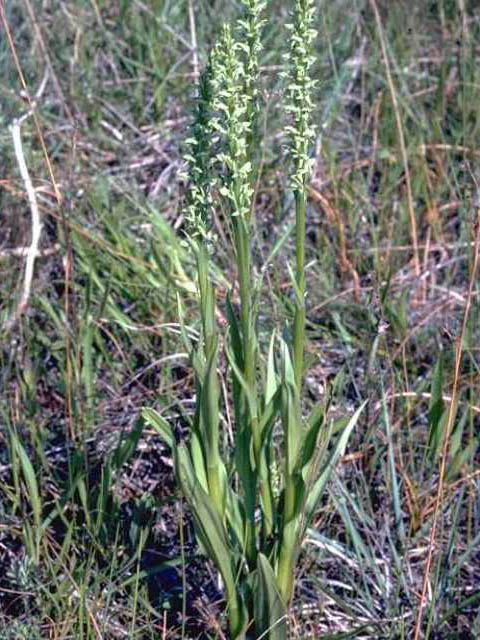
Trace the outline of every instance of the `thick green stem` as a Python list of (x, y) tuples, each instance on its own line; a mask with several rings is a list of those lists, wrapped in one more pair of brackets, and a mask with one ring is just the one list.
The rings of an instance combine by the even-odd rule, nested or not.
[[(256, 352), (256, 340), (253, 313), (253, 304), (252, 293), (253, 289), (251, 269), (250, 238), (248, 223), (242, 220), (237, 220), (235, 226), (235, 238), (236, 242), (241, 312), (241, 321), (243, 342), (244, 364), (244, 376), (254, 400), (254, 413), (250, 417), (254, 454), (262, 501), (264, 535), (270, 535), (273, 528), (273, 506), (266, 466), (265, 457), (262, 453), (262, 444), (257, 409)], [(245, 420), (251, 410), (245, 402)]]
[(303, 377), (303, 369), (305, 338), (305, 321), (306, 317), (305, 306), (306, 279), (305, 276), (305, 244), (306, 222), (306, 195), (305, 190), (297, 190), (295, 193), (296, 217), (296, 276), (297, 296), (294, 323), (294, 368), (295, 380), (297, 391), (297, 397), (301, 396)]
[(220, 517), (224, 518), (224, 495), (220, 470), (221, 462), (219, 446), (220, 442), (219, 421), (219, 385), (217, 373), (217, 342), (215, 341), (205, 372), (202, 388), (202, 413), (204, 434), (205, 450), (205, 461), (207, 465), (207, 470), (209, 491)]
[(215, 316), (215, 304), (214, 291), (209, 272), (209, 262), (208, 251), (202, 241), (197, 248), (196, 255), (203, 335), (203, 343), (206, 366), (204, 378), (202, 382), (202, 409), (204, 436), (204, 441), (207, 447), (206, 454), (207, 475), (210, 494), (220, 516), (223, 517), (224, 499), (222, 483), (220, 475), (219, 426), (218, 408), (219, 396), (218, 381), (216, 369), (217, 363), (217, 347), (218, 343)]
[[(296, 424), (296, 432), (300, 435), (302, 431), (302, 415), (301, 402), (303, 375), (305, 340), (305, 295), (306, 289), (305, 266), (306, 201), (306, 194), (305, 189), (295, 191), (296, 221), (296, 303), (294, 322), (293, 360), (295, 383), (294, 404), (293, 408)], [(292, 452), (287, 451), (287, 463), (285, 473), (284, 509), (281, 546), (279, 555), (278, 574), (279, 589), (288, 608), (293, 595), (294, 583), (294, 569), (299, 539), (298, 516), (296, 512), (297, 486), (296, 480), (289, 466), (288, 460)]]
[(241, 321), (244, 352), (244, 374), (246, 382), (253, 391), (255, 388), (255, 347), (256, 349), (252, 313), (252, 284), (251, 269), (250, 240), (246, 221), (238, 220), (235, 226), (236, 236), (237, 261), (241, 310)]
[(207, 361), (211, 355), (217, 333), (216, 329), (215, 314), (215, 305), (214, 292), (209, 273), (209, 261), (207, 249), (202, 241), (197, 249), (196, 256), (200, 302), (205, 357)]

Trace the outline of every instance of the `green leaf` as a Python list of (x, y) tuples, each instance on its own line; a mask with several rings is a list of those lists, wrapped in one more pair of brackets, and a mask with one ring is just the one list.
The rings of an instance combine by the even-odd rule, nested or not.
[(112, 456), (112, 464), (115, 469), (120, 469), (124, 464), (134, 453), (143, 431), (144, 425), (144, 420), (140, 419), (137, 419), (134, 429), (125, 435), (123, 434)]
[(20, 440), (16, 434), (12, 434), (13, 443), (20, 461), (20, 465), (27, 489), (27, 496), (33, 511), (33, 515), (34, 525), (38, 536), (40, 533), (41, 522), (42, 504), (35, 472), (32, 464)]
[[(91, 315), (89, 313), (85, 321), (85, 323), (82, 344), (82, 376), (85, 392), (85, 396), (87, 408), (87, 417), (90, 427), (92, 416), (91, 411), (94, 394), (93, 339), (93, 324)], [(88, 286), (91, 282), (89, 278), (87, 281)], [(89, 302), (85, 302), (88, 310)]]
[(318, 422), (319, 427), (324, 422), (325, 418), (325, 408), (323, 403), (317, 403), (313, 409), (309, 417), (308, 422), (308, 426), (311, 428), (315, 426)]
[(287, 473), (290, 477), (294, 472), (297, 466), (303, 443), (303, 430), (301, 420), (297, 414), (295, 399), (295, 392), (291, 385), (284, 382), (282, 392), (282, 420), (286, 450), (286, 465)]
[(295, 489), (295, 497), (294, 516), (298, 521), (300, 517), (304, 518), (303, 517), (305, 502), (306, 489), (306, 485), (302, 475), (300, 473), (294, 472), (293, 478)]
[(431, 395), (428, 418), (429, 425), (428, 448), (428, 454), (432, 463), (437, 460), (441, 450), (443, 438), (442, 417), (444, 410), (444, 403), (442, 394), (443, 382), (443, 358), (441, 353), (435, 367), (431, 389)]
[(408, 324), (407, 317), (407, 298), (408, 292), (406, 291), (401, 294), (399, 299), (395, 305), (388, 301), (385, 305), (385, 311), (388, 319), (398, 339), (403, 340), (406, 334)]
[(112, 466), (109, 459), (103, 466), (101, 472), (101, 480), (96, 502), (96, 512), (95, 533), (98, 535), (103, 524), (110, 494), (112, 475)]
[(290, 355), (288, 344), (283, 337), (281, 340), (281, 348), (282, 370), (282, 378), (284, 382), (288, 384), (293, 388), (295, 387), (295, 379), (293, 366)]
[(351, 335), (343, 324), (340, 315), (337, 311), (333, 311), (331, 315), (333, 321), (337, 328), (339, 334), (342, 340), (345, 345), (350, 346), (354, 343), (354, 339), (352, 335)]
[(274, 346), (275, 332), (273, 332), (271, 338), (269, 348), (267, 367), (267, 374), (265, 390), (265, 403), (267, 406), (274, 396), (277, 391), (279, 387), (278, 383), (275, 369), (274, 356)]
[(397, 529), (400, 541), (404, 541), (405, 532), (402, 515), (401, 498), (397, 473), (397, 467), (395, 463), (395, 453), (389, 411), (388, 413), (387, 401), (383, 383), (381, 379), (382, 399), (382, 412), (388, 446), (388, 461), (390, 485), (391, 491), (390, 491), (393, 504), (393, 509), (395, 517), (395, 525)]
[(211, 355), (210, 350), (215, 350), (216, 323), (215, 320), (215, 303), (214, 292), (209, 271), (209, 260), (207, 250), (202, 242), (197, 253), (197, 267), (198, 281), (203, 332), (204, 351), (207, 358)]
[(276, 577), (268, 559), (264, 554), (258, 553), (257, 568), (258, 590), (254, 601), (255, 607), (255, 623), (256, 637), (261, 638), (268, 638), (268, 640), (287, 640), (287, 612), (286, 607), (279, 592), (277, 585)]
[(252, 439), (251, 430), (245, 425), (239, 427), (236, 435), (235, 454), (235, 467), (239, 476), (245, 495), (245, 507), (248, 518), (253, 518), (256, 500), (256, 490), (257, 474), (251, 453), (252, 445)]
[[(218, 340), (216, 338), (208, 362), (203, 381), (201, 397), (202, 407), (202, 417), (203, 427), (202, 434), (206, 439), (201, 441), (205, 449), (206, 463), (215, 462), (218, 457), (220, 408), (219, 410), (219, 387), (217, 369)], [(214, 456), (215, 460), (210, 459)]]
[(225, 347), (225, 351), (229, 364), (232, 368), (236, 379), (243, 390), (247, 399), (250, 414), (251, 418), (257, 414), (257, 408), (254, 394), (250, 388), (242, 373), (237, 364), (236, 360), (228, 343), (226, 340)]
[(332, 436), (337, 434), (341, 432), (345, 429), (349, 422), (348, 416), (341, 416), (334, 419), (330, 422), (329, 428)]
[(239, 325), (231, 302), (230, 295), (227, 295), (226, 304), (226, 308), (229, 325), (229, 334), (232, 347), (232, 352), (235, 358), (236, 363), (239, 369), (242, 370), (244, 365), (243, 360), (243, 349), (241, 335)]
[(469, 417), (469, 409), (467, 408), (463, 413), (460, 419), (457, 424), (454, 428), (450, 439), (449, 448), (450, 457), (454, 458), (462, 447), (463, 434)]
[(203, 349), (199, 348), (192, 351), (190, 355), (191, 361), (192, 366), (197, 380), (197, 384), (201, 387), (201, 383), (204, 379), (206, 363), (204, 354)]
[(77, 485), (77, 489), (84, 512), (87, 528), (91, 529), (92, 523), (90, 510), (89, 497), (89, 492), (87, 488), (86, 477), (82, 475), (78, 480)]
[[(252, 451), (253, 447), (251, 431), (246, 424), (238, 429), (236, 436), (235, 451), (234, 461), (243, 492), (241, 500), (242, 510), (244, 517), (242, 525), (242, 532), (236, 531), (237, 536), (242, 542), (242, 546), (248, 559), (249, 564), (254, 563), (256, 554), (255, 535), (255, 510), (257, 498), (257, 471), (255, 468)], [(229, 513), (232, 517), (235, 515)]]
[[(229, 295), (227, 295), (227, 301), (226, 308), (229, 325), (229, 330), (226, 339), (231, 341), (231, 345), (232, 353), (239, 371), (243, 371), (244, 364), (243, 349), (239, 325)], [(232, 389), (234, 414), (238, 425), (242, 419), (243, 405), (243, 397), (242, 388), (236, 376), (233, 376)]]
[(193, 493), (196, 485), (199, 484), (198, 478), (196, 477), (190, 454), (185, 443), (182, 442), (173, 449), (176, 478), (185, 497), (189, 502), (193, 502)]
[(266, 438), (268, 438), (275, 419), (281, 408), (281, 394), (282, 388), (279, 386), (273, 396), (265, 407), (264, 410), (259, 419), (258, 428), (261, 434), (262, 442), (265, 442)]
[(192, 462), (195, 472), (196, 478), (204, 490), (208, 492), (208, 482), (203, 449), (198, 433), (194, 431), (191, 433), (190, 446), (190, 451)]
[(308, 428), (303, 441), (301, 452), (300, 451), (299, 467), (298, 471), (303, 472), (304, 468), (306, 471), (317, 449), (318, 438), (320, 430), (324, 420), (323, 414), (319, 419), (313, 421), (313, 425)]
[(214, 503), (198, 484), (193, 489), (190, 506), (194, 517), (196, 528), (202, 543), (221, 574), (227, 591), (231, 634), (233, 639), (240, 638), (244, 632), (246, 619), (245, 605), (236, 590), (236, 579), (235, 560), (225, 527), (217, 512)]
[(301, 301), (303, 297), (298, 287), (298, 285), (296, 277), (289, 262), (287, 262), (287, 267), (289, 274), (291, 282), (290, 283), (295, 293), (295, 297), (297, 301)]
[(449, 465), (447, 471), (447, 479), (449, 482), (454, 480), (454, 479), (461, 470), (463, 466), (473, 459), (479, 445), (479, 438), (472, 438), (466, 447), (457, 451), (452, 461)]
[(241, 550), (246, 549), (246, 526), (244, 502), (235, 492), (232, 488), (227, 486), (226, 491), (226, 511), (228, 522), (236, 539), (238, 545)]
[(141, 414), (146, 423), (150, 425), (160, 436), (172, 450), (175, 446), (176, 442), (174, 434), (172, 429), (168, 423), (156, 410), (149, 408), (143, 408)]
[(366, 405), (367, 401), (364, 401), (354, 414), (346, 427), (338, 439), (326, 462), (323, 466), (320, 476), (314, 483), (311, 489), (308, 493), (306, 504), (306, 513), (307, 521), (313, 516), (316, 506), (335, 467), (340, 457), (344, 454), (348, 441), (353, 430), (356, 425), (361, 413)]

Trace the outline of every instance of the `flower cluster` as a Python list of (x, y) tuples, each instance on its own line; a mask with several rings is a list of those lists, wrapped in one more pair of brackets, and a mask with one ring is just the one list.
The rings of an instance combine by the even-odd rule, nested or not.
[(311, 173), (314, 161), (309, 157), (309, 148), (315, 136), (315, 129), (311, 122), (313, 109), (312, 91), (316, 84), (310, 75), (310, 70), (316, 58), (312, 55), (312, 44), (316, 34), (316, 30), (312, 28), (315, 12), (314, 0), (296, 0), (293, 23), (286, 26), (291, 30), (290, 51), (285, 57), (289, 66), (289, 70), (285, 75), (287, 79), (287, 91), (288, 99), (286, 110), (292, 114), (293, 123), (286, 127), (286, 131), (290, 134), (290, 149), (294, 162), (294, 170), (291, 177), (291, 187), (295, 191), (304, 189)]
[(259, 91), (258, 86), (259, 62), (259, 54), (262, 48), (261, 39), (262, 26), (267, 22), (261, 16), (266, 6), (266, 2), (259, 0), (242, 0), (245, 10), (245, 18), (238, 20), (238, 25), (242, 32), (239, 39), (239, 45), (245, 54), (245, 93), (249, 97), (251, 102), (249, 106), (252, 128), (254, 127), (258, 116), (259, 107), (258, 98)]
[(243, 45), (233, 39), (230, 27), (226, 24), (222, 31), (222, 35), (212, 54), (213, 82), (215, 88), (214, 109), (216, 116), (212, 121), (212, 127), (225, 141), (225, 149), (216, 156), (217, 163), (227, 172), (222, 171), (222, 185), (219, 192), (231, 202), (231, 215), (245, 220), (249, 219), (252, 190), (250, 184), (251, 164), (248, 159), (247, 146), (247, 136), (250, 130), (250, 123), (247, 117), (247, 109), (250, 99), (243, 90), (245, 83), (245, 67), (239, 55)]
[[(208, 248), (212, 248), (215, 238), (211, 225), (212, 215), (212, 191), (216, 182), (216, 172), (220, 177), (220, 194), (230, 202), (231, 215), (248, 223), (250, 215), (252, 193), (250, 151), (252, 135), (258, 115), (258, 55), (261, 49), (260, 35), (264, 21), (261, 16), (266, 4), (263, 0), (242, 0), (244, 15), (238, 22), (239, 37), (235, 39), (228, 25), (223, 28), (220, 40), (211, 53), (210, 60), (200, 79), (194, 121), (191, 136), (186, 142), (188, 151), (185, 157), (189, 187), (187, 198), (186, 217), (188, 225), (187, 233), (190, 242), (201, 238)], [(220, 148), (216, 154), (214, 148)]]
[(212, 75), (212, 65), (210, 60), (199, 80), (194, 120), (191, 135), (185, 142), (187, 149), (184, 159), (187, 164), (187, 175), (188, 183), (187, 204), (185, 215), (187, 223), (187, 236), (191, 242), (200, 239), (210, 248), (216, 239), (212, 229), (212, 192), (215, 182), (211, 165), (213, 132), (212, 123), (212, 108), (213, 98)]

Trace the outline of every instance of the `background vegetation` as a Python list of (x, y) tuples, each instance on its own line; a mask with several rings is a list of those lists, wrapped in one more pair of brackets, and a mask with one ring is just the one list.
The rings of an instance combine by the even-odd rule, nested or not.
[[(2, 320), (0, 440), (0, 638), (222, 638), (226, 633), (221, 590), (214, 570), (198, 552), (188, 511), (175, 492), (170, 451), (138, 417), (143, 406), (154, 406), (173, 423), (178, 438), (186, 436), (193, 408), (193, 379), (180, 335), (176, 297), (181, 294), (190, 335), (197, 335), (200, 321), (195, 308), (195, 262), (182, 243), (184, 184), (181, 177), (183, 144), (189, 123), (193, 83), (223, 23), (236, 17), (234, 1), (19, 0), (1, 4), (0, 84), (0, 312)], [(332, 394), (329, 418), (341, 426), (365, 399), (368, 403), (303, 547), (291, 619), (292, 637), (473, 639), (480, 636), (479, 471), (479, 306), (475, 262), (478, 225), (479, 89), (480, 12), (473, 0), (319, 2), (315, 64), (317, 137), (315, 173), (309, 191), (307, 230), (307, 349), (311, 365), (304, 392), (307, 405)], [(262, 171), (256, 187), (255, 265), (258, 270), (279, 240), (283, 249), (266, 270), (270, 290), (262, 301), (259, 336), (267, 342), (274, 324), (280, 331), (295, 313), (288, 266), (293, 259), (293, 205), (289, 188), (280, 84), (289, 2), (273, 0), (268, 5), (262, 60)], [(20, 126), (23, 151), (39, 205), (43, 227), (28, 306), (17, 321), (15, 314), (23, 289), (25, 257), (20, 250), (31, 243), (30, 209), (9, 126), (31, 109), (20, 74), (36, 107)], [(235, 280), (222, 212), (218, 211), (214, 277), (221, 299)], [(217, 321), (225, 323), (225, 309), (220, 303)]]

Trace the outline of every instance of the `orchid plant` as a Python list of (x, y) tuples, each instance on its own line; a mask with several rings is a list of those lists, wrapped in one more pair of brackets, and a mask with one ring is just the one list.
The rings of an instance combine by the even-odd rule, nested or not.
[[(196, 409), (188, 442), (177, 442), (169, 420), (150, 408), (143, 410), (144, 419), (154, 427), (173, 451), (177, 482), (192, 512), (199, 541), (220, 572), (225, 589), (231, 639), (259, 638), (286, 639), (288, 630), (288, 611), (293, 597), (295, 568), (303, 538), (327, 482), (357, 420), (360, 408), (340, 435), (333, 436), (322, 405), (306, 418), (301, 404), (304, 369), (306, 301), (305, 240), (308, 184), (313, 164), (311, 149), (314, 138), (312, 93), (315, 85), (311, 75), (315, 9), (313, 0), (296, 0), (290, 31), (290, 49), (286, 56), (286, 112), (290, 120), (285, 126), (292, 163), (290, 185), (295, 198), (296, 268), (292, 280), (295, 308), (291, 343), (275, 333), (270, 338), (268, 353), (260, 354), (257, 317), (263, 278), (254, 279), (252, 265), (252, 213), (254, 209), (255, 148), (260, 109), (259, 60), (265, 3), (261, 0), (242, 0), (243, 14), (234, 32), (227, 24), (211, 53), (198, 85), (194, 120), (186, 157), (188, 192), (185, 212), (188, 223), (187, 243), (196, 259), (199, 306), (202, 330), (200, 339), (194, 346), (184, 330), (183, 335), (191, 357), (196, 383)], [(226, 210), (236, 267), (240, 305), (238, 313), (228, 296), (226, 306), (228, 325), (221, 337), (216, 320), (216, 296), (210, 273), (216, 239), (211, 220), (220, 197)], [(218, 364), (220, 356), (226, 358), (233, 401), (235, 450), (231, 451), (221, 446), (221, 403)]]

